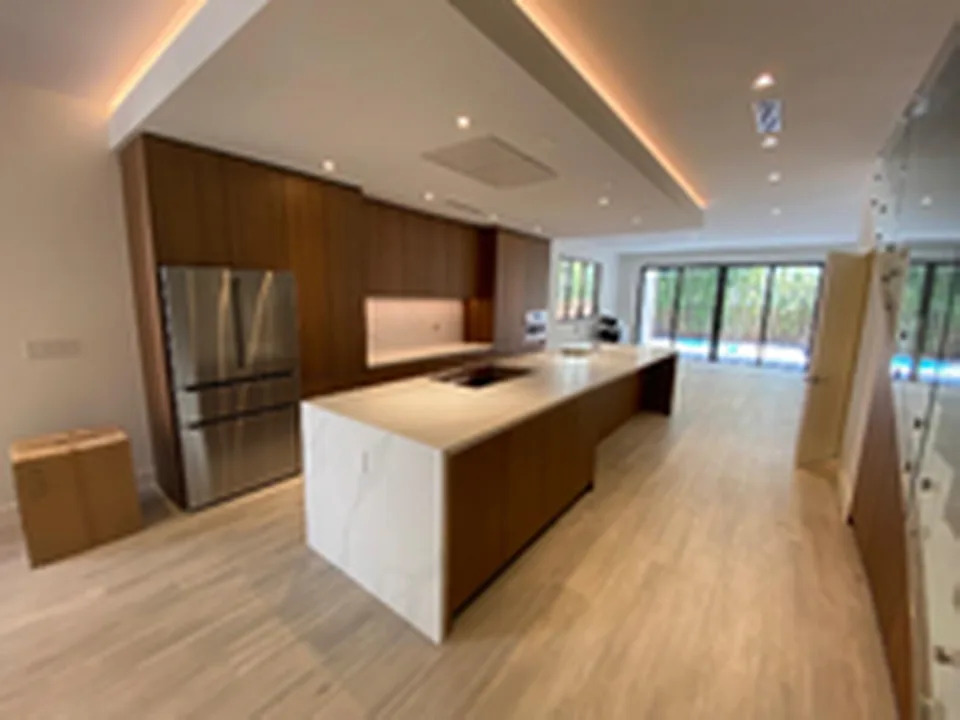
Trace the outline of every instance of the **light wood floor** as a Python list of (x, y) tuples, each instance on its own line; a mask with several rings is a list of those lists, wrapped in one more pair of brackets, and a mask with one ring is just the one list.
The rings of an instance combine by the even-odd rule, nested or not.
[(300, 484), (293, 481), (192, 516), (168, 518), (135, 537), (32, 573), (4, 530), (0, 539), (0, 717), (115, 718), (506, 717), (883, 719), (893, 717), (893, 706), (868, 596), (849, 530), (839, 522), (831, 488), (821, 478), (792, 476), (790, 461), (802, 385), (797, 374), (691, 365), (683, 369), (675, 417), (639, 416), (607, 441), (599, 452), (596, 490), (573, 508), (458, 619), (449, 643), (437, 649), (304, 547)]

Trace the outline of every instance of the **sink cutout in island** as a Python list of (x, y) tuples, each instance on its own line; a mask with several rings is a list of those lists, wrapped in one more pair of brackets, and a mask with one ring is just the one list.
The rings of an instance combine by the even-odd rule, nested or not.
[(507, 380), (528, 375), (533, 371), (529, 369), (486, 364), (484, 365), (460, 368), (440, 374), (434, 377), (438, 381), (476, 389), (483, 388)]

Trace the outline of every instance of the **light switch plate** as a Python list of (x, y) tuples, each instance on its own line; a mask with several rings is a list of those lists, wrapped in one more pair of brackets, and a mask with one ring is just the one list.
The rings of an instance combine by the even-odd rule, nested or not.
[(79, 357), (82, 352), (82, 345), (79, 338), (44, 338), (26, 341), (24, 348), (25, 356), (30, 360), (48, 360), (69, 359)]

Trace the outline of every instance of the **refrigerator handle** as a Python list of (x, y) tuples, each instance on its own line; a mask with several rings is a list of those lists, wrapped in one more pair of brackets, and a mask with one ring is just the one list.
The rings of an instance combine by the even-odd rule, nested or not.
[(240, 304), (241, 297), (240, 286), (240, 278), (232, 275), (230, 279), (231, 306), (232, 320), (234, 327), (234, 336), (236, 348), (236, 355), (238, 367), (245, 368), (247, 364), (245, 356), (246, 352), (243, 322)]

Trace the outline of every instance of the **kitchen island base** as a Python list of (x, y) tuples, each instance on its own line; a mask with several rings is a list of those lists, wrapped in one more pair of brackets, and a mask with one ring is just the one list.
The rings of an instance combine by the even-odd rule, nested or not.
[[(534, 366), (531, 376), (481, 390), (446, 387), (429, 379), (404, 381), (304, 403), (302, 420), (305, 477), (307, 544), (437, 644), (446, 637), (453, 618), (515, 558), (592, 487), (596, 445), (641, 409), (670, 412), (676, 359), (673, 353), (640, 348), (604, 351), (604, 358), (581, 361), (581, 366), (545, 353), (510, 361)], [(473, 405), (479, 424), (499, 398), (504, 408), (502, 425), (486, 423), (478, 431), (463, 425)], [(397, 408), (409, 403), (408, 427), (402, 427)], [(515, 396), (528, 402), (505, 406)], [(446, 421), (446, 436), (441, 435), (439, 421)]]

